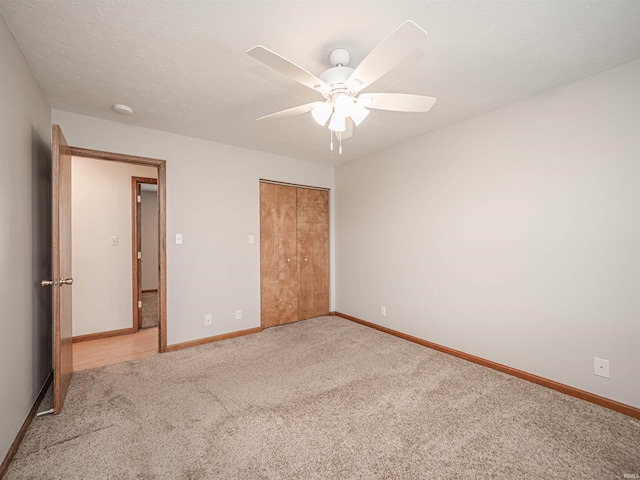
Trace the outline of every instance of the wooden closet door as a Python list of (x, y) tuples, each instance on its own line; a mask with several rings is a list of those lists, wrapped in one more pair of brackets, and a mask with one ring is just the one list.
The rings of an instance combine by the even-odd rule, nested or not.
[(296, 187), (287, 186), (265, 183), (260, 183), (260, 257), (261, 279), (261, 326), (266, 327), (278, 325), (298, 320), (298, 284), (296, 216)]
[(328, 191), (318, 190), (297, 188), (297, 241), (299, 273), (298, 278), (298, 319), (305, 319), (325, 315), (329, 312), (328, 294), (329, 278), (328, 239)]

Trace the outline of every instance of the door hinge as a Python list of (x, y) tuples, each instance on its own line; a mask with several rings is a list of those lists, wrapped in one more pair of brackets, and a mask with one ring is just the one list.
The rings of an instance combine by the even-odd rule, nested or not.
[(137, 257), (139, 260), (142, 259), (142, 253), (139, 251), (137, 255)]
[(142, 307), (142, 302), (140, 299), (138, 302), (138, 308), (141, 309)]
[(141, 195), (137, 195), (137, 203), (141, 203)]

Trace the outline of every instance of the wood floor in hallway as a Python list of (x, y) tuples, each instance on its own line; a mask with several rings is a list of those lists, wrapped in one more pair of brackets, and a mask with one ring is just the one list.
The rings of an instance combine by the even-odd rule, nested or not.
[(158, 352), (158, 327), (143, 329), (134, 334), (125, 335), (96, 339), (73, 344), (73, 371), (78, 371), (150, 356)]

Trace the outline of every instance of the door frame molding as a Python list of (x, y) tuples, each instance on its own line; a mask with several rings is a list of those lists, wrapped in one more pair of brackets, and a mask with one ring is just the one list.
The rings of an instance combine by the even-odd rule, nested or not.
[(322, 187), (306, 185), (279, 181), (267, 179), (260, 178), (258, 183), (263, 183), (279, 185), (288, 186), (307, 189), (312, 190), (318, 190), (330, 192), (332, 190), (327, 187)]
[(142, 301), (142, 280), (141, 265), (138, 256), (138, 252), (142, 250), (141, 245), (141, 237), (142, 233), (141, 222), (141, 202), (138, 202), (138, 195), (141, 195), (140, 186), (143, 184), (152, 184), (157, 185), (157, 179), (145, 177), (131, 176), (132, 203), (132, 213), (131, 217), (132, 229), (132, 293), (133, 305), (132, 326), (134, 334), (140, 330), (140, 320), (141, 310), (138, 306), (139, 302)]
[(158, 350), (162, 354), (167, 351), (166, 298), (167, 269), (166, 262), (166, 161), (159, 159), (101, 151), (76, 147), (69, 147), (72, 156), (89, 158), (143, 166), (157, 167), (158, 203), (158, 263), (159, 267), (158, 280), (158, 319), (159, 323)]

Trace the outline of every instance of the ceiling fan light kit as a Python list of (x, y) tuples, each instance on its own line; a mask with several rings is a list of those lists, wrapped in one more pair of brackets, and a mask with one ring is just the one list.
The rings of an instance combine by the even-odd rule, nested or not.
[(334, 106), (334, 110), (335, 114), (345, 117), (350, 116), (351, 108), (354, 103), (349, 94), (345, 93), (337, 93), (332, 99)]
[(346, 129), (346, 122), (345, 117), (338, 114), (334, 112), (331, 118), (329, 125), (329, 129), (334, 132), (344, 132)]
[(369, 115), (370, 111), (363, 106), (357, 103), (354, 103), (351, 110), (350, 116), (354, 122), (355, 126), (359, 126), (365, 118)]
[(327, 122), (331, 116), (333, 111), (333, 106), (330, 101), (327, 101), (312, 109), (311, 112), (312, 116), (317, 123), (321, 126), (325, 126)]
[(373, 49), (355, 69), (347, 66), (350, 60), (350, 54), (346, 49), (338, 48), (330, 52), (329, 59), (332, 66), (318, 77), (276, 53), (260, 45), (254, 47), (247, 51), (249, 55), (271, 68), (314, 90), (322, 95), (324, 102), (314, 102), (285, 110), (259, 118), (260, 122), (309, 112), (319, 125), (325, 126), (329, 120), (328, 128), (332, 132), (330, 147), (333, 151), (333, 132), (337, 133), (340, 144), (339, 152), (342, 153), (341, 141), (353, 135), (353, 125), (359, 126), (368, 115), (370, 109), (410, 112), (428, 112), (437, 99), (431, 97), (398, 93), (368, 93), (360, 95), (361, 91), (387, 73), (412, 52), (426, 38), (427, 33), (412, 21), (406, 21)]

